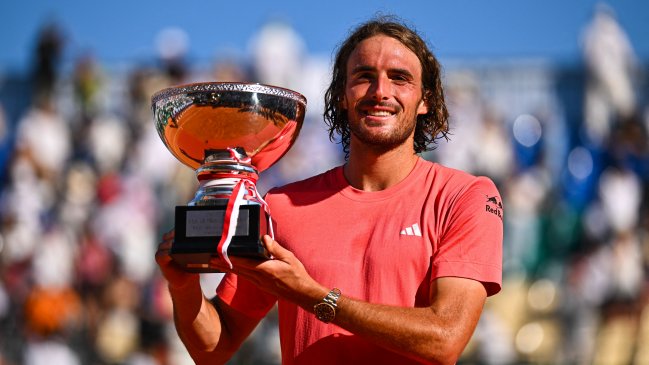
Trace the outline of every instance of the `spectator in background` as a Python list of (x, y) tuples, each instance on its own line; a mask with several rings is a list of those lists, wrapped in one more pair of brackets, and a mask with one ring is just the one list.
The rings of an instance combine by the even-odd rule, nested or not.
[(40, 96), (35, 100), (34, 104), (19, 122), (17, 130), (17, 159), (24, 159), (30, 166), (34, 174), (40, 178), (54, 180), (58, 179), (61, 175), (72, 154), (72, 147), (71, 133), (68, 124), (58, 112), (53, 98), (48, 96)]
[(62, 31), (57, 23), (52, 22), (47, 24), (42, 28), (38, 37), (36, 49), (34, 55), (33, 67), (32, 71), (34, 94), (35, 98), (44, 97), (51, 97), (58, 77), (60, 62), (64, 46), (64, 40)]
[(90, 119), (98, 114), (99, 110), (99, 103), (98, 99), (103, 81), (101, 77), (95, 57), (90, 53), (86, 53), (79, 58), (75, 66), (73, 78), (73, 84), (76, 103), (80, 109), (78, 112), (82, 120)]
[(186, 58), (189, 46), (189, 38), (187, 34), (183, 29), (176, 27), (170, 27), (162, 30), (156, 37), (156, 43), (158, 54), (164, 71), (169, 80), (170, 84), (175, 85), (184, 83), (189, 75), (189, 70)]

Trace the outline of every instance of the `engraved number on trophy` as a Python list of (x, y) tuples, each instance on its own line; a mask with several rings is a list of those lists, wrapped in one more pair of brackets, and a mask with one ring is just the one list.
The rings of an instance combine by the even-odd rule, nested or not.
[[(186, 237), (200, 237), (221, 236), (223, 230), (224, 220), (224, 215), (225, 211), (221, 210), (203, 210), (199, 211), (186, 211)], [(247, 236), (249, 228), (248, 226), (249, 216), (249, 211), (241, 209), (240, 211), (234, 236)]]

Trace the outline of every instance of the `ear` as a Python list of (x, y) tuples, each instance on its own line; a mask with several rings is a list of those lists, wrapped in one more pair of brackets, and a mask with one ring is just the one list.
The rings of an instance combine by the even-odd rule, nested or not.
[(419, 104), (417, 110), (417, 114), (419, 115), (423, 115), (428, 113), (429, 109), (426, 99), (422, 99)]
[(347, 110), (348, 108), (346, 98), (345, 94), (344, 96), (343, 94), (342, 99), (340, 102), (340, 108), (344, 110)]

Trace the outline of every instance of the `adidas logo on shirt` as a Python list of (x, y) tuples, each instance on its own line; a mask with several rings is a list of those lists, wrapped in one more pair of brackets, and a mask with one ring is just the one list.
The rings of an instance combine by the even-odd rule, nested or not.
[(419, 227), (417, 223), (403, 229), (400, 233), (401, 235), (416, 236), (421, 237), (422, 235)]

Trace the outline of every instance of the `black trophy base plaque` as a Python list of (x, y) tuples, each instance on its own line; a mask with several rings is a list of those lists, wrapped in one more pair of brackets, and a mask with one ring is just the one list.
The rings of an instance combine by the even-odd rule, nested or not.
[[(175, 236), (170, 252), (171, 258), (188, 272), (219, 272), (209, 267), (210, 259), (220, 257), (217, 248), (223, 230), (226, 205), (214, 205), (212, 206), (177, 206), (175, 212)], [(261, 260), (268, 259), (269, 255), (259, 239), (268, 232), (267, 222), (268, 218), (265, 211), (258, 205), (240, 205), (236, 229), (233, 235), (227, 251), (229, 257), (237, 256), (257, 259)]]

